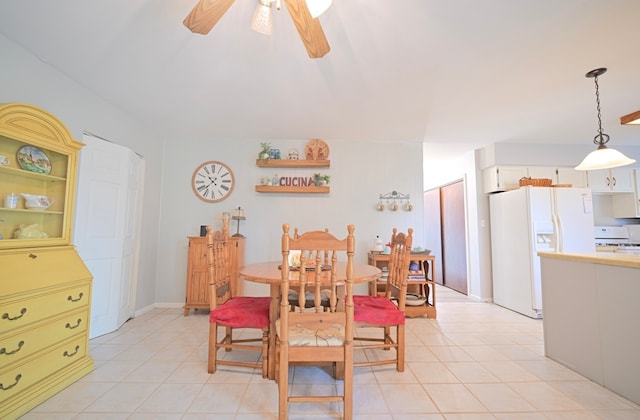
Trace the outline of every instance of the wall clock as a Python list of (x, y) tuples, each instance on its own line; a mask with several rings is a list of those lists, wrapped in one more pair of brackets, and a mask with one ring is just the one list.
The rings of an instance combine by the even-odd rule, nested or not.
[(194, 172), (192, 178), (192, 188), (197, 197), (206, 202), (212, 203), (221, 201), (227, 198), (232, 192), (235, 185), (235, 179), (232, 170), (224, 163), (217, 161), (207, 161), (198, 166)]

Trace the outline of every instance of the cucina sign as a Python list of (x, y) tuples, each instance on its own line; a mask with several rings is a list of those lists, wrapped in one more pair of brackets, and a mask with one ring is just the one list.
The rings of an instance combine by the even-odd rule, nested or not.
[(277, 184), (273, 185), (282, 186), (314, 186), (316, 185), (313, 177), (280, 177)]

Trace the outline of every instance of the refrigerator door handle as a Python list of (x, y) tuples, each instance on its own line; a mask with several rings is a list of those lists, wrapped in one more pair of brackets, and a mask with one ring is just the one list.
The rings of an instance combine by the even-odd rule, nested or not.
[(561, 222), (558, 215), (554, 214), (552, 217), (553, 222), (553, 226), (555, 234), (555, 252), (562, 252), (563, 248), (563, 240), (562, 235)]

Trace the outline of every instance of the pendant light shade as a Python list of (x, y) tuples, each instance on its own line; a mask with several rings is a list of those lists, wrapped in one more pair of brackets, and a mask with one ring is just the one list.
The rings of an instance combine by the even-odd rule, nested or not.
[(580, 164), (574, 169), (579, 170), (592, 170), (612, 168), (628, 165), (634, 163), (635, 160), (629, 158), (617, 150), (604, 146), (588, 154)]
[(258, 4), (254, 12), (250, 27), (255, 31), (267, 35), (271, 35), (272, 33), (273, 22), (272, 7), (271, 9), (272, 4), (270, 0), (259, 0)]
[(592, 170), (605, 169), (623, 166), (631, 164), (636, 161), (629, 158), (617, 150), (611, 149), (606, 146), (610, 137), (603, 132), (601, 118), (599, 92), (598, 77), (606, 72), (607, 68), (599, 68), (588, 72), (585, 76), (589, 78), (594, 78), (596, 90), (597, 116), (598, 118), (598, 133), (594, 138), (593, 142), (598, 146), (596, 150), (588, 154), (580, 164), (574, 169), (579, 170)]
[(312, 17), (316, 18), (326, 11), (332, 4), (332, 0), (306, 0), (306, 4), (309, 11)]

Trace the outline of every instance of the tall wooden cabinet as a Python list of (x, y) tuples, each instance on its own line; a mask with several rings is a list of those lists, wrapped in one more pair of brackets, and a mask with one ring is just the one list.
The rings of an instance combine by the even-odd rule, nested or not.
[[(207, 279), (207, 248), (206, 237), (188, 237), (189, 245), (186, 281), (186, 296), (184, 310), (184, 316), (188, 316), (191, 309), (205, 308), (209, 309), (209, 285)], [(231, 247), (230, 266), (232, 296), (239, 296), (243, 294), (243, 285), (242, 281), (239, 277), (239, 271), (244, 266), (245, 252), (245, 237), (230, 237)]]
[[(0, 418), (17, 418), (93, 370), (93, 362), (88, 351), (92, 275), (80, 258), (71, 242), (71, 228), (73, 221), (77, 157), (82, 144), (74, 140), (64, 125), (46, 111), (24, 104), (0, 104), (0, 154), (6, 158), (0, 168), (0, 232), (3, 238), (0, 242)], [(9, 193), (19, 194), (46, 195), (54, 204), (46, 209), (28, 209), (22, 196), (16, 208), (4, 208), (4, 198)]]

